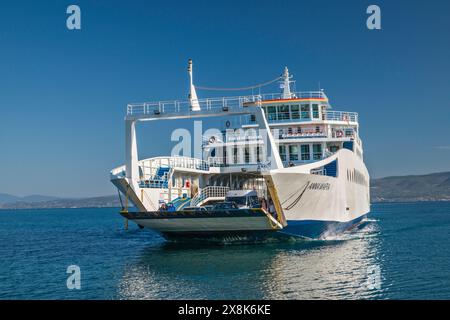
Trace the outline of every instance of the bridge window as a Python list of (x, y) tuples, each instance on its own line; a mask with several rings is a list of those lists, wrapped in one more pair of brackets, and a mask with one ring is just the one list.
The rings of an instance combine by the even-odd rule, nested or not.
[(290, 116), (289, 111), (289, 106), (287, 105), (282, 105), (277, 107), (278, 111), (277, 109), (278, 113), (278, 120), (289, 120)]
[(316, 160), (320, 160), (322, 157), (322, 145), (320, 144), (314, 144), (313, 147), (313, 159)]
[(301, 145), (301, 160), (305, 161), (310, 160), (310, 149), (309, 145)]
[(298, 161), (298, 146), (296, 145), (290, 145), (289, 148), (289, 157), (290, 161)]
[(292, 105), (291, 108), (291, 118), (294, 119), (300, 119), (299, 106), (300, 105)]
[(304, 119), (310, 119), (310, 109), (309, 104), (302, 104), (301, 107), (301, 118)]
[(312, 104), (312, 108), (313, 118), (315, 119), (319, 119), (319, 105), (317, 104)]
[(267, 107), (268, 119), (270, 121), (277, 120), (276, 107), (274, 106), (269, 106)]

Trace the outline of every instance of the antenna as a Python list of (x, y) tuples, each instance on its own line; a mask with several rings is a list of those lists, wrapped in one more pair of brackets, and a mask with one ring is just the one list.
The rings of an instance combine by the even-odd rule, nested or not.
[(283, 74), (281, 77), (280, 86), (283, 89), (282, 94), (282, 98), (284, 99), (288, 99), (292, 98), (292, 94), (290, 88), (290, 83), (294, 82), (291, 80), (290, 79), (294, 76), (290, 75), (289, 76), (289, 71), (287, 67), (285, 67)]
[(190, 89), (188, 97), (190, 102), (192, 112), (193, 111), (199, 111), (201, 110), (196, 92), (195, 85), (194, 87), (193, 80), (193, 66), (192, 59), (189, 59), (188, 64), (188, 70), (190, 85)]

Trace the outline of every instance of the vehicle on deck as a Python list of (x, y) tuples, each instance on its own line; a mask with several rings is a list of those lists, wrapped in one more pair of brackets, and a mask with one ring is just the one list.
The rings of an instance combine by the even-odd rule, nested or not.
[(256, 191), (254, 190), (232, 190), (227, 193), (227, 194), (224, 201), (233, 202), (241, 209), (248, 208), (259, 208), (260, 204), (258, 196)]

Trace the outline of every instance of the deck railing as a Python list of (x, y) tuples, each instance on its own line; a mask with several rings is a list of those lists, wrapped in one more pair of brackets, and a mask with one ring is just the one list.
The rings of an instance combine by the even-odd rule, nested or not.
[[(159, 157), (142, 160), (139, 163), (143, 173), (143, 179), (146, 180), (154, 178), (159, 168), (164, 167), (179, 169), (184, 169), (199, 170), (203, 171), (208, 172), (210, 166), (208, 162), (203, 160), (194, 158), (178, 156), (171, 157)], [(164, 180), (165, 177), (159, 177)]]
[[(301, 123), (313, 121), (336, 121), (352, 123), (358, 123), (358, 112), (340, 111), (325, 111), (321, 113), (320, 117), (314, 118), (309, 117), (305, 118), (301, 118), (299, 114), (294, 118), (290, 115), (285, 119), (278, 119), (276, 114), (272, 114), (266, 115), (269, 124), (282, 124)], [(251, 117), (248, 115), (242, 115), (233, 120), (233, 125), (236, 126), (253, 125), (257, 124), (256, 119)]]
[[(263, 94), (242, 96), (199, 99), (197, 101), (202, 111), (209, 110), (239, 109), (244, 107), (250, 103), (260, 103), (265, 100), (279, 100), (284, 98), (281, 93), (270, 93), (268, 94)], [(136, 103), (131, 103), (127, 105), (127, 116), (140, 115), (156, 115), (185, 112), (196, 112), (191, 110), (191, 102), (187, 100), (175, 100), (173, 101), (165, 101)], [(296, 98), (313, 99), (317, 98), (328, 99), (323, 91), (311, 91), (307, 92), (294, 92), (292, 98)]]
[[(324, 92), (322, 91), (308, 91), (304, 92), (296, 92), (292, 93), (292, 98), (303, 99), (328, 99)], [(263, 101), (268, 100), (277, 100), (284, 99), (282, 93), (270, 93), (266, 94), (262, 94), (260, 95)]]
[(333, 121), (356, 122), (358, 122), (358, 113), (354, 112), (340, 111), (326, 111), (323, 116), (324, 120)]
[(225, 198), (227, 193), (230, 189), (229, 187), (217, 186), (210, 186), (203, 188), (200, 193), (197, 194), (191, 201), (190, 206), (196, 206), (209, 198), (213, 198), (216, 199), (221, 198)]
[(244, 154), (244, 156), (241, 160), (241, 157), (234, 157), (231, 159), (226, 158), (228, 157), (208, 157), (208, 162), (211, 167), (222, 167), (241, 166), (249, 165), (253, 166), (258, 165), (262, 165), (264, 164), (259, 161), (253, 159), (251, 159), (249, 155), (245, 156)]
[[(191, 101), (168, 101), (152, 102), (128, 104), (127, 107), (127, 116), (140, 115), (147, 115), (145, 114), (153, 115), (168, 114), (184, 112), (190, 112), (195, 113), (196, 111), (191, 110)], [(200, 99), (197, 101), (202, 111), (208, 110), (213, 111), (215, 110), (220, 111), (234, 110), (242, 108), (248, 103), (261, 103), (261, 95), (252, 95), (250, 96), (228, 97)]]

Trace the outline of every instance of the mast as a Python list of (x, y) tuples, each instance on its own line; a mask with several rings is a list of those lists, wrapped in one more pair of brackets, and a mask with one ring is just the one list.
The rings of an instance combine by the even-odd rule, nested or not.
[(190, 89), (188, 97), (190, 102), (192, 112), (193, 111), (199, 111), (201, 110), (196, 92), (195, 85), (194, 87), (193, 80), (193, 68), (192, 59), (189, 59), (188, 64), (188, 70), (190, 85)]
[(291, 75), (289, 75), (289, 71), (287, 67), (285, 67), (283, 74), (281, 77), (280, 86), (283, 89), (282, 94), (282, 99), (289, 99), (293, 97), (293, 95), (291, 92), (290, 87), (290, 83), (294, 82), (290, 80), (293, 76)]

